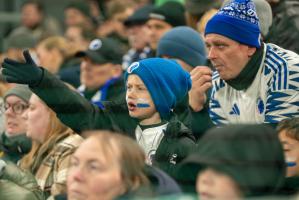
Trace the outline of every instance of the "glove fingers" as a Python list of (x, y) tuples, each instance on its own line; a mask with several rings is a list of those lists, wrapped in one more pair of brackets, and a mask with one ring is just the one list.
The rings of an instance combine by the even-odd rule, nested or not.
[(8, 58), (5, 58), (3, 62), (2, 66), (7, 63), (7, 64), (12, 65), (19, 65), (23, 63), (21, 63), (16, 61)]
[(23, 55), (25, 59), (26, 63), (33, 65), (36, 65), (31, 56), (28, 49), (24, 51), (23, 50)]
[(13, 76), (7, 75), (5, 75), (4, 78), (6, 82), (11, 83), (24, 83), (22, 81), (18, 79)]

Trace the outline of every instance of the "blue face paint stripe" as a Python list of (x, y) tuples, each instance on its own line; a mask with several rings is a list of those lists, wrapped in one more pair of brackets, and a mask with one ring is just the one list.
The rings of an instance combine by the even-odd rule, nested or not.
[(146, 108), (150, 107), (150, 105), (145, 103), (137, 103), (136, 107), (141, 108)]
[(296, 162), (287, 162), (287, 167), (292, 167), (296, 166)]

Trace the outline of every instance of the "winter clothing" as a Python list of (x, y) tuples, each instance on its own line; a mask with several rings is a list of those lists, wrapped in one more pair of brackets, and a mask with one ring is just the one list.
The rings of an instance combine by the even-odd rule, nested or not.
[(148, 58), (153, 57), (155, 56), (152, 50), (149, 46), (145, 46), (142, 50), (139, 51), (135, 49), (131, 49), (123, 56), (123, 60), (122, 65), (123, 70), (127, 70), (128, 67), (134, 62), (140, 61), (140, 60)]
[[(257, 15), (259, 20), (259, 25), (262, 36), (266, 37), (269, 32), (269, 29), (272, 24), (273, 19), (273, 15), (271, 7), (269, 3), (265, 0), (252, 0), (255, 5)], [(224, 0), (223, 5), (223, 6), (228, 4), (231, 0)]]
[(153, 9), (151, 13), (149, 15), (149, 19), (155, 19), (159, 20), (164, 21), (169, 24), (173, 27), (177, 26), (181, 26), (186, 25), (185, 16), (184, 14), (185, 10), (182, 4), (179, 3), (174, 1), (169, 1), (162, 5)]
[(134, 63), (127, 69), (127, 73), (125, 75), (125, 81), (127, 81), (128, 76), (132, 74), (138, 75), (142, 80), (146, 86), (150, 93), (159, 114), (162, 119), (168, 119), (172, 109), (175, 107), (176, 103), (182, 100), (188, 92), (191, 87), (191, 81), (190, 76), (187, 72), (182, 69), (180, 65), (173, 61), (159, 58), (148, 58)]
[[(45, 70), (44, 73), (43, 79), (39, 86), (31, 89), (55, 111), (62, 122), (77, 132), (81, 132), (85, 130), (98, 129), (106, 129), (124, 133), (131, 137), (136, 139), (135, 134), (135, 130), (138, 122), (134, 119), (129, 117), (126, 104), (118, 104), (114, 102), (106, 102), (103, 109), (94, 106), (76, 92), (70, 90), (54, 76)], [(156, 152), (155, 157), (156, 162), (152, 164), (161, 168), (171, 175), (175, 174), (177, 164), (186, 156), (194, 144), (194, 139), (190, 131), (174, 117), (171, 117), (163, 138)]]
[(14, 164), (9, 162), (7, 162), (0, 180), (0, 199), (7, 200), (16, 200), (14, 199), (23, 200), (44, 200), (44, 195), (43, 193), (36, 182), (35, 177), (30, 173), (28, 171), (24, 171), (19, 168)]
[(208, 131), (199, 142), (195, 151), (183, 161), (180, 171), (178, 175), (181, 179), (195, 181), (198, 173), (206, 168), (210, 168), (228, 175), (234, 180), (241, 189), (244, 196), (253, 196), (270, 195), (274, 193), (282, 186), (286, 172), (286, 168), (282, 146), (274, 129), (264, 125), (229, 125), (229, 126), (214, 128)]
[(31, 150), (31, 139), (29, 138), (24, 134), (13, 136), (8, 137), (5, 132), (0, 135), (0, 151), (4, 152), (3, 153), (2, 157), (0, 158), (6, 161), (10, 161), (16, 164), (21, 158)]
[(212, 33), (222, 35), (231, 39), (247, 45), (255, 47), (260, 49), (261, 44), (260, 42), (261, 36), (259, 28), (259, 20), (257, 16), (255, 7), (254, 3), (250, 0), (233, 0), (227, 5), (220, 9), (208, 22), (205, 29), (205, 35)]
[(238, 123), (277, 123), (284, 119), (299, 116), (298, 109), (299, 94), (298, 93), (299, 84), (296, 78), (299, 74), (299, 70), (297, 66), (299, 63), (299, 56), (293, 52), (285, 50), (273, 44), (264, 44), (261, 55), (258, 50), (237, 78), (233, 80), (225, 81), (220, 78), (218, 72), (214, 72), (213, 77), (213, 85), (210, 103), (210, 117), (215, 124)]
[(185, 26), (179, 26), (181, 27), (176, 27), (165, 33), (159, 41), (157, 49), (157, 56), (160, 57), (164, 56), (168, 56), (172, 58), (176, 58), (182, 60), (188, 64), (192, 67), (195, 67), (201, 65), (206, 65), (207, 60), (205, 45), (202, 38), (198, 32), (189, 27)]
[(80, 136), (76, 134), (72, 135), (63, 134), (56, 138), (47, 148), (39, 150), (34, 162), (31, 168), (31, 172), (34, 174), (39, 186), (44, 193), (46, 197), (53, 195), (60, 194), (66, 192), (66, 184), (67, 172), (70, 165), (69, 164), (71, 156), (83, 140)]
[(5, 103), (6, 99), (6, 98), (13, 95), (14, 96), (16, 96), (20, 98), (26, 102), (28, 103), (30, 98), (32, 94), (32, 93), (28, 86), (26, 85), (16, 85), (16, 86), (10, 89), (5, 93), (3, 99)]
[(137, 25), (141, 25), (145, 24), (149, 17), (150, 12), (151, 12), (154, 7), (153, 5), (148, 4), (138, 9), (130, 16), (124, 21), (124, 25), (128, 27), (130, 26)]

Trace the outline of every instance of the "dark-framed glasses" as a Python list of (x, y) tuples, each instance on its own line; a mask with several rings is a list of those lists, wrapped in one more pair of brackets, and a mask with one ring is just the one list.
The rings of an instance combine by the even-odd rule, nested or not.
[(16, 114), (22, 114), (29, 106), (28, 104), (20, 103), (11, 104), (7, 103), (4, 103), (2, 107), (3, 112), (7, 111), (10, 108), (12, 108), (12, 111)]

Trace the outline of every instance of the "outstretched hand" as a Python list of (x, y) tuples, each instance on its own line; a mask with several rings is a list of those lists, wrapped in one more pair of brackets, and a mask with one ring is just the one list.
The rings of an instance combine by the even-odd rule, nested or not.
[(25, 61), (25, 63), (16, 61), (8, 58), (5, 58), (2, 64), (2, 68), (1, 71), (4, 78), (7, 82), (12, 83), (28, 84), (30, 86), (35, 86), (39, 84), (42, 78), (43, 70), (35, 64), (28, 50), (24, 50), (23, 54)]

